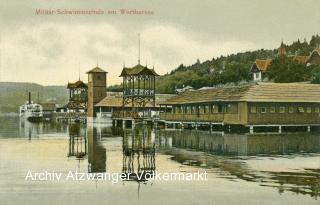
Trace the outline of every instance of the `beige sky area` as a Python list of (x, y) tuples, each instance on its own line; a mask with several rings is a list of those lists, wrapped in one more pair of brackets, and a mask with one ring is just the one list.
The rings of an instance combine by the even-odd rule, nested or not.
[[(311, 36), (320, 32), (320, 0), (270, 0), (266, 1), (254, 0), (187, 0), (42, 0), (0, 0), (0, 30), (1, 74), (0, 81), (33, 82), (45, 85), (64, 85), (68, 82), (77, 81), (79, 65), (81, 77), (86, 83), (87, 79), (85, 72), (96, 66), (98, 61), (99, 66), (109, 72), (108, 77), (108, 85), (118, 83), (122, 80), (118, 77), (124, 64), (129, 67), (137, 64), (138, 48), (138, 33), (141, 33), (141, 64), (155, 67), (156, 71), (160, 74), (165, 74), (175, 68), (182, 63), (186, 65), (193, 64), (198, 58), (203, 61), (222, 55), (263, 48), (267, 49), (279, 47), (282, 38), (286, 44), (305, 37), (308, 41)], [(106, 12), (102, 15), (73, 15), (65, 14), (39, 15), (35, 14), (36, 9), (66, 10), (102, 10)], [(152, 11), (154, 15), (122, 14), (106, 14), (109, 10), (119, 11), (121, 9), (131, 9)]]

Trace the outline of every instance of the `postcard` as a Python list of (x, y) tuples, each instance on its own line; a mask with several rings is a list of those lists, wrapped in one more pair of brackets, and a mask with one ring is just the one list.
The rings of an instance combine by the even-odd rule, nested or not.
[(0, 205), (85, 205), (89, 204), (172, 205), (312, 205), (319, 204), (320, 182), (320, 2), (316, 0), (227, 0), (48, 0), (0, 0)]

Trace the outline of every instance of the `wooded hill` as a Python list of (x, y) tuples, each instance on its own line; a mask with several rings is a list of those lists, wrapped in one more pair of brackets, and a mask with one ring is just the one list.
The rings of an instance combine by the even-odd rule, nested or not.
[[(250, 73), (250, 68), (256, 59), (273, 59), (277, 58), (277, 48), (270, 50), (263, 49), (254, 51), (250, 51), (223, 56), (202, 62), (198, 60), (193, 64), (188, 66), (182, 64), (177, 68), (162, 76), (158, 77), (156, 88), (157, 93), (174, 93), (175, 88), (181, 88), (188, 85), (193, 87), (196, 89), (206, 86), (213, 86), (229, 84), (235, 84), (244, 83), (252, 80), (252, 76)], [(320, 45), (320, 35), (314, 35), (309, 42), (306, 39), (302, 41), (298, 40), (289, 45), (286, 46), (287, 55), (304, 55), (308, 56), (310, 52)], [(312, 77), (312, 74), (316, 75), (318, 73), (320, 80), (320, 73), (318, 68), (312, 71), (308, 70), (304, 70), (301, 72), (308, 72), (305, 76), (309, 76), (311, 80), (317, 76)], [(115, 85), (107, 88), (112, 91), (122, 91), (122, 85)], [(292, 78), (294, 79), (286, 79), (282, 82), (291, 82), (302, 81), (306, 79)], [(290, 77), (286, 72), (281, 75)]]
[(27, 83), (5, 82), (0, 82), (0, 113), (8, 113), (12, 112), (17, 113), (19, 106), (23, 104), (27, 101), (28, 97), (28, 91), (32, 92), (32, 101), (37, 102), (54, 102), (63, 105), (67, 102), (68, 98), (68, 91), (65, 86), (43, 86), (38, 84), (32, 83)]

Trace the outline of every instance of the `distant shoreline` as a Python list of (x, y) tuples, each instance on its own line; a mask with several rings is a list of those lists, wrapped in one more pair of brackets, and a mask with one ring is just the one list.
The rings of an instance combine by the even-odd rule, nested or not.
[(13, 117), (20, 116), (18, 115), (20, 114), (11, 112), (9, 113), (4, 113), (0, 112), (0, 117), (6, 116)]

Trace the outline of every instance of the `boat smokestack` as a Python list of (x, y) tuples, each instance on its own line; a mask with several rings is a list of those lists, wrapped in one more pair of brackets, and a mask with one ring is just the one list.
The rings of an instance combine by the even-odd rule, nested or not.
[(31, 104), (31, 92), (28, 92), (28, 104)]

